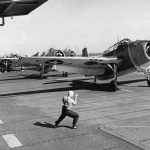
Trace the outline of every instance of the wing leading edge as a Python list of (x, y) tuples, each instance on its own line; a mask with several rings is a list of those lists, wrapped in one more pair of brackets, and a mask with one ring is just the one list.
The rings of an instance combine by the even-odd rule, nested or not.
[(115, 63), (116, 64), (120, 62), (121, 60), (115, 57), (24, 57), (19, 61), (27, 62), (25, 63), (29, 63), (33, 64), (31, 63), (37, 64), (39, 63), (54, 64), (66, 66), (70, 65), (74, 66), (79, 65), (79, 67), (82, 66), (90, 65), (91, 66), (95, 66), (101, 64)]

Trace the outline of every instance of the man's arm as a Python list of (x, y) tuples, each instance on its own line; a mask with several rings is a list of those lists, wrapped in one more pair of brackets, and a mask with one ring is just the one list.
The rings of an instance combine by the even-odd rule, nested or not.
[(73, 98), (72, 104), (75, 105), (77, 104), (77, 100), (78, 94), (76, 94), (74, 100)]

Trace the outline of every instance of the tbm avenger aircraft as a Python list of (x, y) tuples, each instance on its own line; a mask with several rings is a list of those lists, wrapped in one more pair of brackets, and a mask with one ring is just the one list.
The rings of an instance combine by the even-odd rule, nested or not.
[(132, 41), (129, 39), (123, 39), (106, 50), (101, 56), (87, 57), (32, 57), (20, 58), (19, 63), (41, 64), (45, 63), (49, 65), (50, 68), (53, 65), (57, 65), (57, 70), (61, 71), (65, 71), (67, 72), (83, 74), (89, 76), (95, 76), (95, 81), (96, 83), (96, 79), (103, 80), (109, 79), (113, 79), (111, 82), (112, 89), (115, 91), (118, 89), (117, 84), (117, 76), (119, 76), (127, 74), (138, 70), (144, 73), (147, 79), (148, 86), (150, 86), (149, 65), (150, 67), (150, 41), (146, 40), (142, 40)]
[(8, 17), (23, 15), (27, 15), (28, 14), (35, 9), (47, 1), (48, 0), (0, 0), (0, 18), (2, 18), (2, 22), (1, 22), (0, 26), (4, 26), (5, 24), (5, 19), (3, 18)]
[[(12, 71), (14, 67), (19, 67), (21, 71), (26, 70), (35, 70), (39, 72), (40, 72), (40, 77), (41, 79), (44, 78), (44, 74), (45, 74), (51, 71), (56, 71), (57, 69), (56, 70), (56, 65), (51, 64), (53, 65), (50, 66), (49, 64), (45, 63), (33, 63), (21, 62), (21, 64), (19, 60), (23, 57), (16, 54), (12, 54), (12, 58), (8, 57), (1, 57), (0, 60), (0, 69), (3, 73), (4, 71), (7, 72)], [(64, 57), (68, 56), (70, 57), (74, 57), (76, 56), (75, 52), (69, 49), (69, 50), (67, 49), (63, 51), (61, 50), (56, 50), (52, 48), (51, 49), (47, 51), (49, 52), (42, 52), (41, 54), (38, 52), (31, 57), (31, 58), (34, 57), (50, 57), (48, 56), (53, 57)], [(68, 72), (64, 72), (63, 70), (63, 77), (68, 77)]]
[[(39, 72), (40, 72), (40, 77), (41, 79), (44, 78), (44, 74), (46, 74), (51, 71), (55, 71), (57, 70), (57, 66), (52, 63), (53, 64), (46, 63), (48, 62), (45, 62), (41, 61), (43, 62), (38, 61), (34, 62), (30, 61), (29, 62), (25, 61), (22, 60), (26, 59), (24, 57), (20, 57), (19, 55), (19, 58), (16, 54), (16, 57), (18, 57), (17, 65), (20, 66), (24, 66), (24, 68), (28, 67), (27, 68), (32, 66), (33, 69), (31, 70), (35, 70)], [(68, 57), (74, 57), (76, 56), (75, 52), (69, 49), (68, 51), (67, 49), (63, 51), (61, 50), (56, 50), (52, 48), (51, 49), (47, 51), (49, 52), (43, 52), (43, 53), (39, 55), (39, 52), (35, 54), (31, 57), (28, 57), (32, 59), (33, 58), (42, 58), (49, 57), (47, 58), (51, 57), (54, 58), (70, 56)], [(68, 72), (63, 71), (63, 77), (68, 77)]]
[(89, 76), (95, 76), (95, 83), (97, 79), (101, 80), (112, 79), (111, 84), (113, 90), (115, 91), (118, 89), (117, 84), (117, 76), (119, 76), (127, 74), (138, 70), (144, 73), (147, 79), (148, 86), (150, 86), (149, 65), (150, 67), (150, 41), (146, 40), (142, 40), (132, 41), (129, 39), (123, 39), (106, 50), (101, 56), (87, 57), (31, 57), (21, 58), (18, 63), (27, 63), (34, 64), (45, 63), (49, 65), (50, 67), (53, 65), (57, 65), (57, 70), (61, 71), (65, 71), (67, 72), (83, 74)]

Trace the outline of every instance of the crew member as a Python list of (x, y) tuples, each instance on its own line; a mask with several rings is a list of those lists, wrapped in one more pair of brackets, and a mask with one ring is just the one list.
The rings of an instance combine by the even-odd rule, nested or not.
[(72, 129), (77, 129), (77, 128), (76, 124), (79, 118), (79, 117), (78, 113), (75, 112), (71, 110), (73, 105), (76, 105), (77, 104), (77, 100), (78, 94), (75, 95), (75, 99), (74, 97), (73, 99), (74, 93), (73, 91), (68, 91), (68, 95), (63, 97), (62, 102), (63, 102), (62, 111), (61, 115), (60, 116), (56, 122), (55, 123), (55, 127), (57, 127), (60, 122), (67, 116), (73, 118)]

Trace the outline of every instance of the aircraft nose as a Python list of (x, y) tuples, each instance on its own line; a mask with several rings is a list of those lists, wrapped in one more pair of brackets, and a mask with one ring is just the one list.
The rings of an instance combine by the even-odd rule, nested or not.
[(149, 58), (150, 56), (150, 42), (148, 43), (147, 43), (145, 47), (145, 51)]
[(64, 53), (60, 50), (58, 50), (55, 54), (56, 57), (64, 57)]

